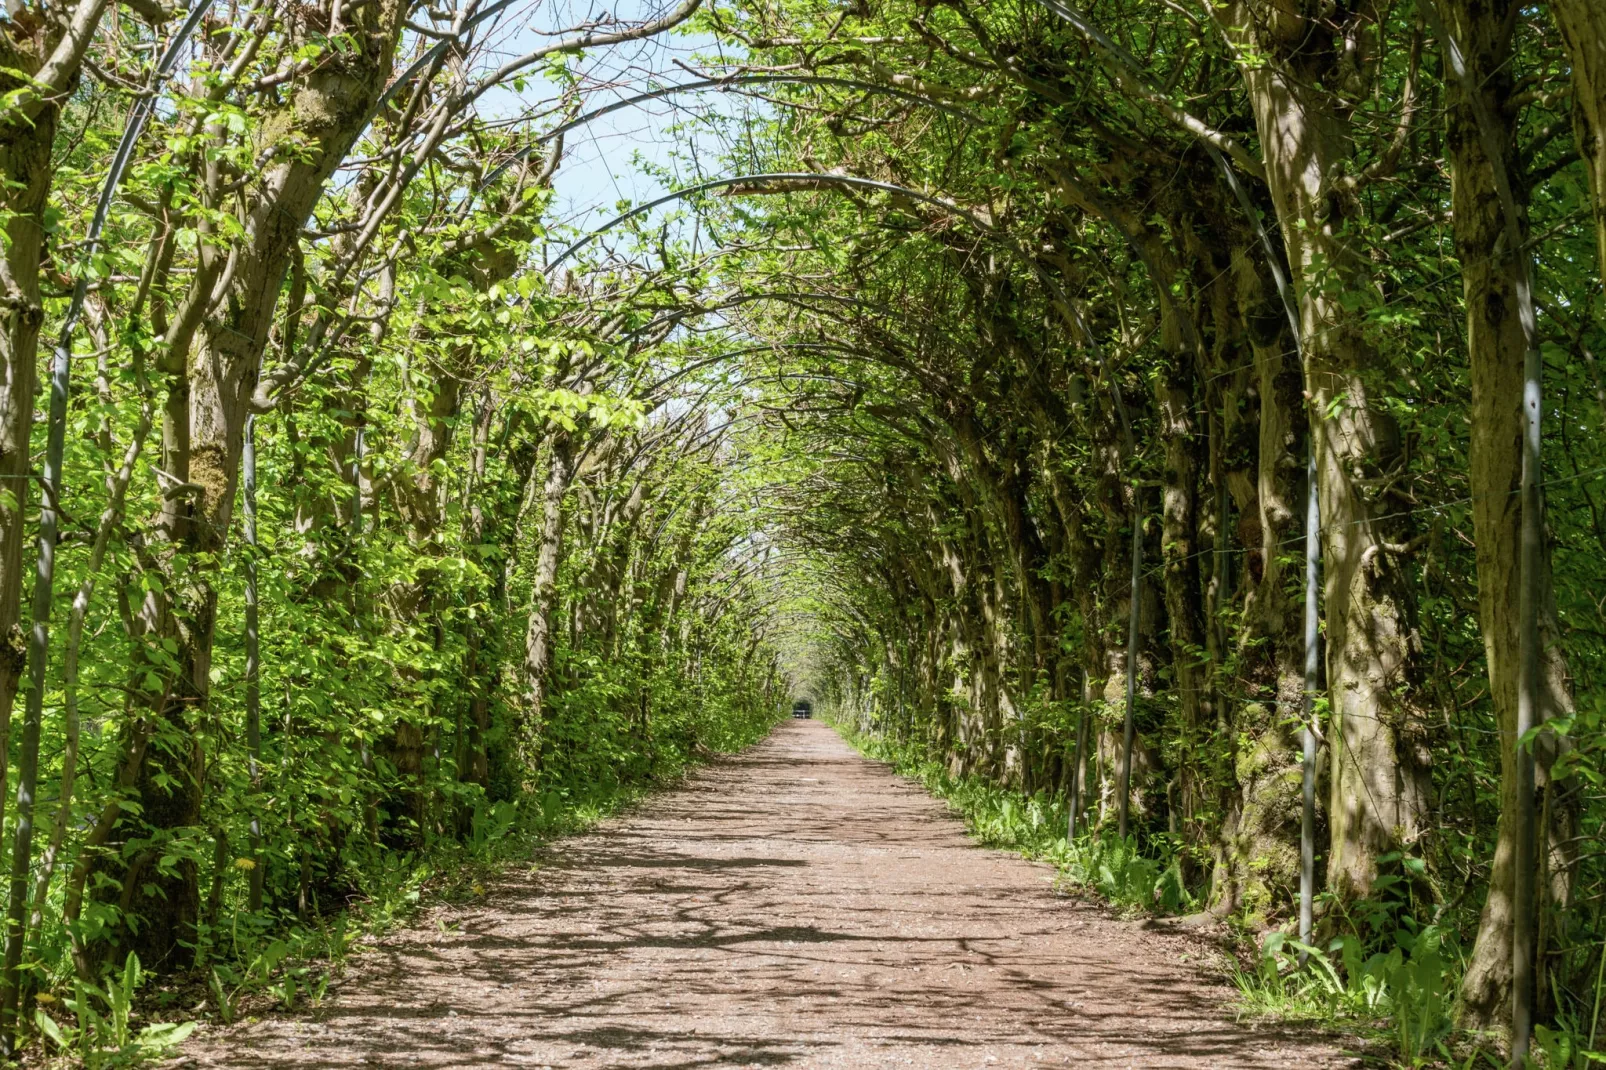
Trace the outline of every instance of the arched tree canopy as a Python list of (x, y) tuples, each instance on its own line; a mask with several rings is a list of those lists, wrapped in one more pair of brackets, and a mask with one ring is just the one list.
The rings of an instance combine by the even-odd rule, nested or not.
[[(1371, 967), (1405, 969), (1464, 1027), (1506, 1029), (1514, 1058), (1598, 1010), (1601, 780), (1606, 389), (1595, 357), (1606, 343), (1606, 25), (1592, 0), (1305, 5), (1041, 0), (695, 0), (599, 15), (502, 2), (269, 4), (18, 3), (0, 23), (0, 281), (0, 820), (9, 875), (0, 1036), (27, 1043), (40, 995), (135, 956), (157, 974), (232, 977), (347, 907), (385, 917), (454, 859), (557, 830), (710, 752), (751, 743), (800, 697), (897, 760), (1052, 821), (1059, 859), (1094, 874), (1091, 851), (1147, 860), (1132, 901), (1297, 936), (1353, 993)], [(657, 193), (615, 205), (598, 188), (629, 172)], [(1407, 1012), (1399, 978), (1374, 1014)]]

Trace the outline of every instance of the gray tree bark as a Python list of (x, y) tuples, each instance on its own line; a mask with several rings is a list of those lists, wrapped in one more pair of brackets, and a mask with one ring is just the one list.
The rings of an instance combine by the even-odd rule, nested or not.
[(559, 430), (548, 436), (547, 468), (541, 495), (541, 522), (526, 634), (523, 667), (525, 699), (521, 712), (517, 743), (523, 775), (533, 779), (539, 768), (543, 718), (549, 693), (553, 651), (553, 616), (557, 601), (557, 584), (565, 525), (564, 499), (573, 480), (575, 468), (574, 447), (569, 433)]
[(1396, 547), (1407, 544), (1398, 522), (1379, 519), (1391, 511), (1362, 488), (1388, 479), (1403, 462), (1396, 421), (1370, 401), (1368, 381), (1384, 362), (1365, 338), (1360, 314), (1346, 309), (1341, 297), (1367, 285), (1367, 267), (1342, 235), (1344, 224), (1362, 210), (1351, 186), (1333, 178), (1353, 170), (1354, 133), (1336, 102), (1334, 87), (1342, 78), (1350, 22), (1376, 22), (1377, 14), (1366, 4), (1330, 21), (1262, 0), (1236, 0), (1214, 10), (1236, 50), (1263, 58), (1241, 66), (1264, 154), (1265, 169), (1296, 289), (1310, 410), (1316, 437), (1319, 501), (1323, 521), (1328, 693), (1331, 699), (1328, 888), (1344, 898), (1365, 896), (1378, 873), (1378, 856), (1414, 841), (1431, 827), (1424, 719), (1416, 700), (1414, 649), (1420, 646), (1409, 619), (1407, 586)]
[[(1471, 483), (1480, 618), (1492, 700), (1500, 733), (1501, 807), (1489, 891), (1460, 993), (1462, 1022), (1477, 1030), (1504, 1027), (1512, 1002), (1515, 934), (1524, 914), (1532, 927), (1534, 903), (1522, 910), (1516, 880), (1520, 866), (1548, 875), (1540, 896), (1548, 907), (1567, 903), (1575, 865), (1578, 800), (1568, 786), (1551, 783), (1546, 771), (1556, 752), (1553, 738), (1536, 747), (1539, 792), (1549, 794), (1548, 805), (1538, 807), (1518, 767), (1522, 571), (1519, 566), (1521, 541), (1525, 358), (1530, 343), (1522, 323), (1528, 232), (1515, 123), (1507, 104), (1514, 90), (1510, 62), (1518, 5), (1504, 0), (1439, 0), (1445, 28), (1459, 46), (1469, 79), (1481, 88), (1481, 100), (1474, 100), (1461, 79), (1451, 83), (1446, 145), (1452, 168), (1453, 227), (1464, 288), (1473, 404), (1470, 441)], [(1541, 719), (1571, 713), (1573, 702), (1551, 588), (1549, 548), (1540, 554), (1537, 593), (1542, 644), (1538, 678)], [(1548, 827), (1539, 830), (1541, 848), (1527, 857), (1518, 828), (1538, 808), (1548, 815)], [(1500, 187), (1505, 182), (1519, 218), (1512, 224)], [(1512, 225), (1522, 238), (1515, 256), (1507, 247)]]

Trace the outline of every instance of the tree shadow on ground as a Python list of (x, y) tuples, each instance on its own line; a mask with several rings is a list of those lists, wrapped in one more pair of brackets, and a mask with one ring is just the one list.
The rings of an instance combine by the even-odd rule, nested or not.
[(401, 933), (361, 960), (330, 1002), (315, 1012), (217, 1032), (193, 1049), (202, 1065), (262, 1068), (540, 1066), (689, 1068), (717, 1066), (874, 1067), (1025, 1066), (1195, 1068), (1356, 1066), (1320, 1038), (1293, 1028), (1253, 1028), (1235, 1023), (1199, 943), (1112, 918), (1099, 907), (1052, 894), (1047, 869), (974, 846), (940, 804), (871, 763), (858, 760), (819, 722), (786, 722), (768, 742), (597, 832), (559, 845), (534, 873), (506, 877), (476, 904), (436, 915), (437, 926)]

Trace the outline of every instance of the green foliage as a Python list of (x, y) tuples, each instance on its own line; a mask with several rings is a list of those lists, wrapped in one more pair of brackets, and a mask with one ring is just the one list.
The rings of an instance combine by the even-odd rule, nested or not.
[(1245, 1008), (1252, 1013), (1325, 1020), (1352, 1020), (1371, 1027), (1380, 1021), (1396, 1058), (1405, 1066), (1422, 1066), (1450, 1056), (1455, 974), (1444, 947), (1445, 933), (1430, 926), (1417, 931), (1401, 930), (1394, 947), (1369, 952), (1353, 934), (1335, 938), (1325, 949), (1303, 944), (1279, 932), (1267, 933), (1257, 962), (1249, 969), (1234, 966), (1232, 976)]
[(75, 1016), (76, 1025), (62, 1026), (43, 1007), (36, 1011), (35, 1020), (43, 1036), (61, 1052), (75, 1054), (89, 1070), (139, 1066), (162, 1061), (195, 1030), (195, 1022), (146, 1024), (136, 1031), (133, 1026), (135, 993), (146, 978), (136, 955), (130, 953), (120, 974), (108, 975), (102, 987), (78, 980), (74, 985), (74, 995), (62, 1002)]
[(1577, 1024), (1562, 1016), (1554, 1025), (1536, 1024), (1534, 1031), (1534, 1047), (1539, 1056), (1535, 1063), (1547, 1070), (1584, 1070), (1606, 1064), (1606, 1051), (1593, 1050), (1588, 1047), (1587, 1031), (1577, 1030)]
[[(395, 297), (382, 330), (356, 332), (327, 347), (290, 402), (254, 417), (256, 544), (245, 541), (237, 485), (229, 530), (181, 539), (148, 524), (173, 497), (171, 459), (152, 442), (162, 408), (146, 362), (158, 332), (121, 283), (108, 282), (95, 308), (124, 333), (107, 339), (108, 362), (74, 361), (63, 508), (107, 532), (103, 558), (77, 528), (58, 555), (57, 591), (83, 591), (83, 628), (71, 629), (72, 598), (55, 599), (40, 771), (39, 853), (61, 806), (61, 841), (30, 938), (28, 987), (47, 995), (94, 979), (140, 940), (165, 941), (164, 969), (194, 967), (219, 1016), (233, 1017), (242, 998), (297, 1008), (320, 999), (330, 971), (364, 933), (392, 927), (433, 896), (471, 897), (495, 868), (526, 858), (537, 843), (585, 827), (710, 755), (747, 746), (771, 727), (782, 699), (772, 643), (754, 639), (766, 592), (745, 557), (757, 521), (718, 507), (744, 484), (739, 461), (709, 429), (736, 390), (687, 340), (633, 341), (663, 308), (686, 296), (700, 269), (628, 264), (598, 271), (586, 292), (555, 293), (529, 261), (551, 194), (517, 173), (492, 184), (431, 161), (427, 180), (404, 191), (376, 241), (409, 245), (379, 269)], [(246, 151), (263, 110), (184, 98), (177, 112), (154, 120), (172, 156), (136, 160), (124, 192), (187, 210), (176, 241), (179, 276), (153, 283), (162, 302), (180, 298), (199, 243), (249, 241), (234, 211), (219, 212), (195, 194), (188, 153)], [(560, 446), (585, 462), (562, 490), (556, 573), (542, 577), (540, 495)], [(115, 137), (74, 141), (57, 190), (85, 215)], [(283, 285), (309, 288), (302, 339), (330, 294), (339, 252), (308, 239)], [(147, 266), (151, 219), (134, 211), (115, 214), (105, 246), (118, 280)], [(551, 636), (541, 709), (532, 711), (525, 640), (539, 615)], [(177, 132), (190, 113), (215, 123), (221, 146), (184, 141)], [(255, 678), (248, 671), (247, 586), (253, 578), (260, 644)], [(59, 801), (70, 721), (80, 730), (72, 797)], [(262, 366), (282, 368), (297, 356), (279, 324)], [(332, 193), (308, 226), (336, 226), (348, 208)], [(489, 131), (475, 153), (508, 154), (524, 140)], [(393, 133), (379, 122), (352, 151), (379, 152)], [(130, 456), (126, 501), (114, 498), (111, 479)], [(63, 679), (66, 643), (76, 642), (77, 679)]]
[[(1282, 947), (1248, 974), (1270, 1001), (1392, 1020), (1408, 1062), (1437, 1052), (1460, 948), (1472, 946), (1500, 825), (1505, 741), (1488, 658), (1510, 635), (1484, 618), (1510, 599), (1478, 588), (1491, 559), (1477, 508), (1512, 488), (1472, 447), (1488, 413), (1517, 411), (1472, 386), (1467, 314), (1507, 305), (1494, 290), (1469, 306), (1460, 284), (1501, 258), (1477, 250), (1457, 149), (1470, 144), (1444, 54), (1413, 5), (1289, 14), (1298, 63), (1224, 7), (1102, 1), (1077, 25), (1038, 4), (728, 2), (699, 6), (709, 81), (739, 93), (752, 71), (772, 72), (740, 108), (677, 99), (673, 165), (643, 167), (667, 186), (743, 171), (810, 174), (633, 218), (554, 273), (547, 250), (569, 238), (540, 158), (555, 124), (616, 89), (574, 45), (514, 67), (512, 89), (548, 97), (492, 115), (459, 87), (504, 64), (484, 33), (385, 107), (342, 118), (313, 84), (337, 71), (344, 96), (372, 100), (430, 33), (361, 4), (347, 33), (278, 11), (190, 42), (188, 76), (169, 78), (98, 242), (84, 241), (114, 149), (160, 42), (143, 20), (106, 18), (90, 37), (93, 72), (53, 98), (60, 124), (42, 126), (32, 75), (10, 71), (8, 138), (56, 129), (47, 168), (0, 177), (0, 221), (50, 236), (38, 262), (6, 269), (46, 338), (63, 325), (73, 279), (93, 282), (72, 362), (56, 583), (50, 628), (36, 797), (43, 835), (18, 870), (41, 878), (26, 986), (65, 993), (148, 939), (204, 977), (223, 1016), (247, 993), (302, 1005), (360, 931), (395, 924), (429, 894), (471, 895), (478, 875), (765, 731), (788, 694), (808, 688), (962, 814), (981, 840), (1058, 864), (1066, 882), (1133, 910), (1234, 909), (1243, 924), (1285, 924), (1297, 881), (1302, 471), (1310, 443), (1361, 444), (1323, 493), (1354, 507), (1357, 574), (1384, 608), (1386, 700), (1357, 716), (1319, 696), (1324, 776), (1338, 784), (1353, 726), (1388, 725), (1362, 783), (1407, 783), (1428, 813), (1380, 818), (1371, 896), (1325, 903), (1340, 939), (1294, 971)], [(1606, 837), (1606, 527), (1600, 369), (1606, 326), (1592, 231), (1600, 195), (1575, 144), (1570, 47), (1542, 6), (1509, 24), (1510, 50), (1490, 77), (1523, 204), (1545, 375), (1544, 494), (1557, 652), (1577, 706), (1525, 741), (1547, 764), (1563, 854)], [(1605, 855), (1581, 850), (1544, 919), (1545, 1059), (1588, 1062), (1599, 1016)], [(1297, 128), (1262, 142), (1256, 84), (1298, 85), (1295, 119), (1323, 133), (1320, 203), (1301, 210), (1255, 175)], [(1108, 813), (1067, 843), (1066, 785), (1091, 778), (1107, 803), (1126, 724), (1138, 739), (1130, 836), (1112, 836)], [(37, 493), (24, 464), (0, 492), (6, 546), (34, 545)], [(1247, 188), (1242, 201), (1201, 152), (1201, 131), (1226, 131)], [(255, 542), (245, 539), (239, 469), (249, 410), (256, 449)], [(1316, 338), (1293, 339), (1271, 277), (1287, 268)], [(111, 1017), (75, 1029), (115, 1033), (112, 986), (75, 1000)], [(12, 392), (7, 427), (35, 425), (26, 390)], [(52, 431), (42, 423), (7, 456), (40, 456)], [(1126, 575), (1130, 537), (1147, 567)]]
[(1132, 836), (1123, 840), (1107, 831), (1079, 838), (1066, 849), (1062, 865), (1067, 882), (1074, 887), (1088, 889), (1112, 904), (1135, 910), (1174, 914), (1182, 913), (1194, 905), (1194, 899), (1182, 882), (1176, 852), (1166, 849), (1157, 857), (1144, 854)]

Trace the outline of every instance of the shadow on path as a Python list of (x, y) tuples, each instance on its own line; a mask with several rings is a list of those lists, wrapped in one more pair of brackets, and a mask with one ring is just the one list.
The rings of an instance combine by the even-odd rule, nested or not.
[(1051, 869), (974, 846), (942, 804), (851, 751), (828, 727), (814, 721), (787, 721), (765, 742), (586, 836), (562, 842), (534, 877), (512, 873), (475, 904), (446, 909), (360, 958), (327, 1003), (310, 1017), (280, 1017), (206, 1032), (187, 1049), (199, 1065), (242, 1068), (559, 1066), (564, 1067), (988, 1067), (1301, 1068), (1357, 1065), (1330, 1046), (1298, 1032), (1237, 1025), (1225, 1005), (1231, 995), (1202, 963), (1204, 952), (1188, 939), (1112, 919), (1094, 906), (1051, 894)]

